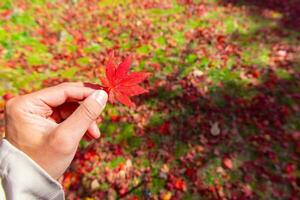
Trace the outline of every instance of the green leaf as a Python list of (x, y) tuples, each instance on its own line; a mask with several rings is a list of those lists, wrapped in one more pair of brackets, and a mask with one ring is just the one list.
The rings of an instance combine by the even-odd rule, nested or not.
[(109, 34), (109, 28), (105, 27), (99, 27), (98, 33), (100, 35), (98, 36), (105, 37)]
[(129, 148), (130, 151), (136, 150), (135, 149), (140, 147), (142, 142), (142, 139), (139, 137), (137, 137), (133, 136), (135, 137), (130, 137), (127, 141)]
[(98, 53), (102, 48), (99, 44), (95, 43), (94, 43), (89, 46), (85, 48), (84, 47), (84, 52), (89, 53)]
[(182, 156), (188, 151), (188, 147), (185, 143), (179, 142), (177, 142), (176, 145), (175, 150), (175, 154), (176, 158), (178, 158)]
[(105, 47), (110, 48), (114, 45), (113, 42), (107, 39), (104, 39), (103, 42), (102, 42)]
[(286, 70), (282, 68), (278, 68), (275, 72), (279, 78), (284, 79), (289, 79), (291, 77), (290, 73)]
[(36, 23), (32, 15), (26, 12), (24, 13), (16, 13), (12, 15), (11, 20), (12, 22), (16, 24), (21, 25), (28, 27), (30, 26), (31, 27), (36, 25)]
[(126, 140), (130, 138), (134, 135), (134, 126), (131, 124), (125, 123), (127, 124), (124, 124), (121, 131), (116, 137), (116, 142), (118, 143), (124, 140)]
[(117, 130), (118, 126), (118, 124), (114, 123), (109, 123), (111, 122), (107, 123), (106, 122), (106, 126), (100, 126), (100, 128), (104, 129), (102, 130), (100, 131), (106, 134), (104, 135), (110, 136)]
[(81, 140), (79, 144), (79, 146), (81, 149), (85, 149), (90, 143), (84, 140)]
[(225, 30), (225, 32), (228, 34), (232, 33), (237, 30), (237, 26), (235, 20), (235, 18), (231, 17), (227, 18), (224, 22)]
[(146, 64), (146, 61), (145, 60), (141, 60), (139, 65), (137, 69), (137, 71), (142, 71), (144, 68)]
[(183, 200), (192, 200), (201, 199), (201, 197), (196, 193), (190, 194), (192, 193), (186, 192), (183, 197)]
[(165, 9), (157, 8), (150, 9), (150, 13), (156, 16), (163, 15), (173, 15), (177, 13), (180, 13), (184, 11), (184, 7), (179, 5), (179, 4), (176, 3), (176, 1), (173, 2), (173, 7), (169, 9)]
[(157, 126), (163, 123), (164, 121), (164, 120), (161, 114), (159, 113), (154, 113), (151, 117), (149, 121), (149, 126)]
[(165, 180), (164, 180), (160, 178), (153, 178), (152, 183), (151, 192), (154, 194), (158, 194), (164, 187), (166, 183)]
[(224, 68), (225, 69), (213, 68), (215, 69), (211, 69), (208, 74), (214, 82), (224, 81), (228, 82), (233, 81), (238, 81), (239, 79), (239, 73), (235, 71), (235, 72), (228, 70), (230, 69)]
[(166, 44), (166, 39), (162, 36), (159, 37), (155, 40), (157, 44), (161, 46), (161, 47), (165, 47), (167, 43)]
[(196, 68), (194, 67), (196, 66), (192, 65), (187, 67), (186, 67), (182, 70), (180, 74), (180, 78), (184, 78), (185, 77)]
[(195, 54), (189, 54), (187, 57), (186, 55), (185, 62), (190, 63), (192, 63), (196, 61), (197, 59), (197, 55)]
[(114, 7), (120, 5), (126, 5), (130, 3), (132, 1), (130, 0), (112, 0), (114, 1), (108, 0), (103, 0), (98, 3), (100, 5), (98, 6), (105, 7), (109, 7), (107, 6), (111, 7)]
[(0, 27), (0, 42), (2, 43), (3, 42), (7, 42), (7, 41), (9, 37), (9, 33), (8, 33), (3, 29)]
[(228, 58), (226, 65), (227, 65), (227, 68), (231, 69), (236, 63), (236, 58), (232, 56), (230, 58), (229, 56), (229, 60)]
[(76, 60), (76, 62), (81, 66), (87, 66), (90, 62), (90, 61), (89, 57), (82, 57)]
[(120, 156), (119, 156), (115, 158), (109, 162), (107, 164), (110, 169), (114, 169), (122, 163), (126, 163), (124, 162), (126, 161), (124, 157)]
[(69, 79), (74, 77), (76, 73), (77, 71), (78, 73), (78, 68), (76, 67), (72, 67), (70, 68), (69, 68), (65, 70), (59, 72), (59, 74), (60, 74), (62, 78), (66, 78)]
[[(244, 51), (242, 51), (242, 53), (241, 57), (244, 63), (252, 65), (254, 64), (262, 66), (262, 67), (268, 64), (269, 62), (270, 56), (270, 52), (269, 48), (266, 48), (268, 47), (260, 44), (261, 43), (257, 43), (253, 42), (255, 43), (248, 44), (244, 47)], [(258, 50), (259, 48), (259, 52)]]
[(26, 56), (26, 59), (29, 64), (30, 65), (34, 66), (35, 65), (39, 65), (46, 64), (50, 62), (52, 56), (50, 56), (52, 55), (47, 53), (43, 54), (35, 53), (31, 53)]
[(164, 67), (162, 71), (165, 75), (168, 75), (172, 73), (173, 71), (173, 67), (171, 65), (167, 65), (169, 66)]
[(181, 32), (177, 31), (173, 36), (173, 39), (176, 41), (177, 45), (183, 45), (185, 42), (185, 37), (183, 32)]
[(136, 49), (136, 52), (140, 54), (148, 54), (150, 51), (150, 49), (148, 45), (142, 45), (142, 46)]
[(105, 191), (106, 190), (110, 189), (111, 187), (108, 183), (104, 182), (102, 182), (99, 187), (100, 189)]
[(124, 50), (129, 50), (130, 49), (132, 45), (131, 45), (130, 41), (126, 41), (128, 42), (122, 42), (121, 45), (121, 49)]
[(119, 36), (119, 37), (123, 39), (128, 39), (129, 38), (129, 34), (125, 32), (123, 33)]
[(201, 59), (200, 66), (198, 66), (202, 69), (203, 69), (207, 68), (210, 62), (211, 61), (207, 58), (205, 57)]
[(1, 9), (5, 10), (10, 9), (13, 7), (12, 1), (10, 0), (2, 0), (0, 5), (0, 9)]

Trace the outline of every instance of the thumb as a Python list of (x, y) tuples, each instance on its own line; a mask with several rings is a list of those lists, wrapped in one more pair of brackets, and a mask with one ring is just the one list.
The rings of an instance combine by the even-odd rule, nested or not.
[(82, 137), (90, 126), (97, 118), (105, 107), (108, 97), (107, 93), (105, 91), (101, 90), (97, 90), (94, 92), (84, 100), (81, 104), (69, 117), (58, 126), (56, 130), (56, 134), (60, 134), (57, 136), (60, 138), (70, 137), (70, 136), (78, 142), (79, 142)]

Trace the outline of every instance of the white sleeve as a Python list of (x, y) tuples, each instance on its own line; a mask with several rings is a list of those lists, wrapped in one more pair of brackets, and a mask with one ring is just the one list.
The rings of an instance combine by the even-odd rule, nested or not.
[[(61, 185), (55, 180), (43, 169), (28, 156), (24, 153), (12, 145), (6, 140), (2, 139), (0, 142), (0, 176), (1, 182), (3, 189), (4, 195), (7, 200), (64, 200), (64, 193)], [(1, 196), (1, 188), (0, 191), (0, 199), (2, 199)]]

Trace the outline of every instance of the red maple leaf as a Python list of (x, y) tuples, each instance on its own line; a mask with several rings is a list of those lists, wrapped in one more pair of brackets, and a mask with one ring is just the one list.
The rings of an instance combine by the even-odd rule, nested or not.
[(114, 53), (111, 53), (109, 60), (106, 66), (106, 77), (99, 77), (102, 83), (109, 96), (109, 102), (113, 103), (117, 100), (125, 105), (130, 107), (135, 105), (130, 98), (130, 97), (142, 94), (149, 91), (137, 85), (146, 79), (149, 75), (149, 73), (143, 72), (135, 72), (129, 73), (131, 62), (131, 57), (129, 56), (120, 64), (117, 67), (114, 61)]
[(175, 180), (174, 185), (177, 190), (180, 190), (185, 191), (186, 189), (186, 184), (184, 180), (183, 179), (179, 179), (179, 178)]

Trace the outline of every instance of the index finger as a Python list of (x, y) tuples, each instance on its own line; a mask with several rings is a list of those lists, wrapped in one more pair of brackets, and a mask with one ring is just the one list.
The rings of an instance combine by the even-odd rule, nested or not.
[(67, 82), (58, 85), (41, 90), (31, 94), (34, 98), (37, 98), (46, 104), (51, 107), (56, 107), (61, 105), (67, 101), (69, 99), (79, 101), (83, 100), (91, 94), (95, 90), (91, 88), (87, 87), (85, 87), (83, 83), (77, 82), (79, 83), (73, 83)]

